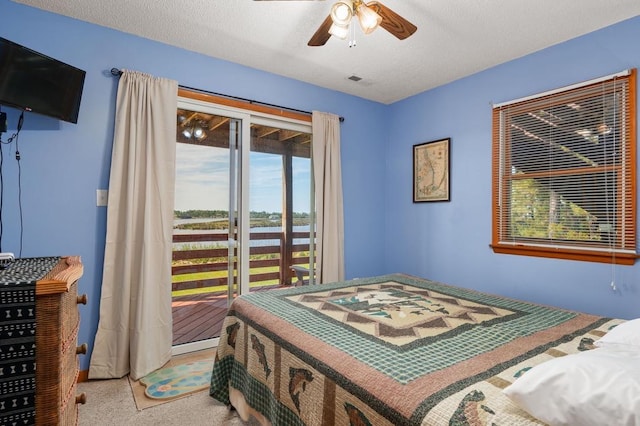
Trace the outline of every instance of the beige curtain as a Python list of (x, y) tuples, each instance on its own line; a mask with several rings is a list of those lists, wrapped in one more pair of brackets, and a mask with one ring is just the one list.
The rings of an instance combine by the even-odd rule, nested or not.
[(89, 378), (119, 378), (129, 373), (133, 379), (138, 379), (160, 367), (170, 359), (172, 342), (171, 283), (172, 231), (174, 196), (176, 118), (178, 85), (176, 81), (150, 76), (142, 73), (125, 70), (120, 78), (117, 95), (115, 125), (108, 198), (106, 243), (100, 306), (100, 318), (90, 364)]
[(316, 283), (325, 283), (344, 280), (344, 240), (343, 207), (340, 150), (340, 124), (338, 115), (314, 111), (312, 115), (313, 155), (314, 182), (315, 186), (317, 247), (316, 258)]

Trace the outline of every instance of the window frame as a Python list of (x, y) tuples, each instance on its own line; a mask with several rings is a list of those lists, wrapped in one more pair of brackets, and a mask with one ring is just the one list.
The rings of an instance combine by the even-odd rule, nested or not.
[[(636, 232), (637, 228), (636, 205), (636, 168), (637, 156), (636, 123), (637, 119), (636, 98), (636, 68), (625, 72), (586, 82), (494, 106), (492, 112), (492, 241), (490, 246), (495, 253), (629, 265), (634, 265), (637, 256)], [(551, 105), (569, 91), (613, 80), (614, 79), (625, 79), (626, 83), (623, 93), (627, 96), (626, 109), (618, 113), (624, 121), (627, 147), (625, 151), (626, 156), (613, 170), (623, 175), (616, 183), (615, 191), (620, 197), (622, 185), (632, 185), (625, 192), (626, 206), (615, 210), (617, 223), (624, 223), (625, 234), (616, 236), (615, 247), (600, 244), (586, 243), (582, 244), (578, 241), (562, 242), (548, 238), (538, 238), (539, 243), (530, 241), (532, 239), (514, 237), (509, 230), (511, 225), (509, 212), (511, 208), (511, 181), (516, 179), (507, 171), (511, 169), (511, 137), (507, 127), (509, 113), (506, 108), (517, 109), (519, 115), (529, 105), (543, 98), (549, 99)], [(574, 176), (582, 172), (567, 173), (567, 168), (553, 169), (548, 170), (561, 170), (562, 174)]]

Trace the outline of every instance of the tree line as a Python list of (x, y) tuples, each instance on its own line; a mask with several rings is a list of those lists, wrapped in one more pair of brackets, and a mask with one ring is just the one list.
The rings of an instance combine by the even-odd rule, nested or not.
[[(204, 218), (211, 218), (220, 219), (227, 218), (229, 215), (228, 210), (188, 210), (182, 211), (178, 210), (174, 210), (174, 218), (177, 219)], [(282, 218), (282, 212), (250, 211), (250, 218), (255, 219), (275, 219)], [(309, 213), (305, 212), (293, 212), (293, 218), (309, 218)]]

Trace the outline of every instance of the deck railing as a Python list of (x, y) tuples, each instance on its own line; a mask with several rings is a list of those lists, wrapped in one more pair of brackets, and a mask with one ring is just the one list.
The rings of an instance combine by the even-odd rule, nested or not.
[[(173, 278), (172, 291), (176, 291), (212, 287), (227, 286), (228, 256), (228, 235), (221, 233), (208, 233), (206, 234), (174, 234), (173, 239), (174, 244), (181, 244), (179, 249), (174, 248), (173, 252), (172, 273)], [(275, 245), (262, 245), (250, 247), (250, 288), (268, 285), (290, 285), (294, 274), (290, 267), (294, 265), (309, 265), (309, 244), (291, 244), (291, 260), (286, 254), (285, 236), (283, 232), (251, 232), (249, 241), (271, 240), (279, 242)], [(309, 232), (292, 232), (292, 241), (299, 240), (309, 240)]]

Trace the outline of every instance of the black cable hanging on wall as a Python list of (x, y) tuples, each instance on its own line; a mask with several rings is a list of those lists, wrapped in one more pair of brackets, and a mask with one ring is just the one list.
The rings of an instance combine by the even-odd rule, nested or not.
[(11, 135), (6, 142), (2, 142), (2, 133), (7, 132), (6, 117), (6, 113), (0, 113), (0, 120), (4, 121), (0, 125), (0, 254), (2, 250), (3, 222), (2, 217), (4, 190), (3, 168), (4, 158), (2, 145), (6, 145), (10, 146), (15, 139), (15, 156), (18, 166), (18, 201), (20, 225), (19, 241), (19, 248), (18, 257), (22, 257), (23, 241), (23, 235), (24, 227), (23, 222), (22, 199), (21, 176), (21, 157), (19, 149), (19, 135), (23, 125), (24, 119), (24, 110), (20, 114), (16, 132)]

